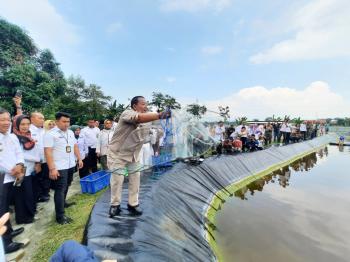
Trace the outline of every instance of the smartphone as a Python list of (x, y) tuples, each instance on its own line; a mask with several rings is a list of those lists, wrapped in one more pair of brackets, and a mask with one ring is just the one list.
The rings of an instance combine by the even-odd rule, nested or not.
[(22, 91), (21, 90), (17, 90), (15, 96), (16, 97), (22, 98)]

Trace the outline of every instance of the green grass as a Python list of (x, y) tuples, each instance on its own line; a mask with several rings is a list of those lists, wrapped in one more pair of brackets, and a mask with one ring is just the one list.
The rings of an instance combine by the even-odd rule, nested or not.
[(83, 238), (84, 230), (93, 206), (98, 198), (105, 190), (103, 190), (93, 195), (85, 194), (80, 194), (73, 196), (69, 199), (69, 202), (76, 202), (76, 205), (66, 209), (66, 215), (70, 217), (74, 220), (73, 223), (66, 225), (58, 225), (53, 219), (50, 224), (43, 238), (40, 242), (37, 249), (35, 251), (31, 261), (42, 262), (47, 262), (64, 241), (69, 240), (75, 240), (81, 242)]

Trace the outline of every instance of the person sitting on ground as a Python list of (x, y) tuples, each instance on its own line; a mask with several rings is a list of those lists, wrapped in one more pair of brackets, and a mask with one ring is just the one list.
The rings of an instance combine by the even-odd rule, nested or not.
[(248, 146), (247, 146), (249, 151), (252, 152), (257, 150), (258, 142), (255, 137), (255, 135), (251, 135), (251, 137), (250, 135), (247, 144), (248, 142)]
[(260, 136), (257, 142), (258, 142), (257, 147), (258, 150), (263, 150), (264, 148), (265, 140), (263, 135), (260, 135)]
[(232, 145), (233, 139), (230, 137), (229, 139), (225, 139), (223, 143), (223, 149), (224, 149), (227, 154), (228, 152), (228, 154), (233, 152), (233, 148)]
[(238, 137), (234, 139), (233, 143), (233, 147), (234, 151), (238, 152), (242, 152), (242, 142)]

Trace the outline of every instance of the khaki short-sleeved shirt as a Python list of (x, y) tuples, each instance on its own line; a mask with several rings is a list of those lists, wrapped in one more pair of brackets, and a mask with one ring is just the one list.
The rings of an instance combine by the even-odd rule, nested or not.
[(138, 112), (131, 110), (125, 110), (121, 115), (119, 121), (112, 138), (109, 144), (108, 150), (109, 150), (108, 154), (113, 154), (115, 158), (124, 160), (129, 162), (133, 162), (138, 161), (139, 153), (141, 149), (143, 144), (149, 140), (150, 129), (150, 125), (140, 125), (138, 122)]

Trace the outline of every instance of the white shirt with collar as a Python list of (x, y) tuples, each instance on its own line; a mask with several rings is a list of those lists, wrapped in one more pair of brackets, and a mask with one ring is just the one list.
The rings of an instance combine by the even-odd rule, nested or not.
[(92, 148), (96, 148), (97, 141), (99, 133), (100, 133), (100, 129), (96, 127), (92, 128), (88, 127), (86, 127), (81, 130), (81, 134), (83, 134), (85, 138), (87, 145)]
[(306, 132), (307, 130), (306, 124), (302, 123), (300, 126), (300, 131), (302, 132)]
[(225, 127), (223, 126), (217, 126), (215, 129), (215, 140), (219, 141), (223, 141), (224, 139)]
[(36, 141), (36, 145), (34, 146), (38, 147), (38, 149), (40, 153), (40, 161), (38, 161), (42, 163), (46, 163), (46, 161), (44, 151), (44, 137), (45, 131), (43, 128), (39, 128), (32, 124), (30, 126), (30, 130), (32, 138)]
[(84, 160), (85, 158), (88, 154), (88, 146), (86, 142), (86, 140), (84, 134), (80, 134), (77, 140), (77, 142), (80, 154), (81, 160)]
[(99, 134), (97, 141), (96, 148), (96, 153), (98, 153), (102, 156), (107, 155), (108, 147), (109, 143), (111, 140), (113, 136), (114, 132), (112, 129), (106, 130), (108, 129), (103, 129)]
[[(69, 130), (65, 131), (60, 130), (57, 126), (45, 134), (44, 139), (44, 148), (53, 148), (53, 158), (56, 170), (63, 170), (71, 168), (76, 165), (76, 159), (74, 153), (74, 145), (77, 144), (73, 131)], [(66, 151), (67, 146), (71, 147), (70, 148), (70, 153)]]
[(0, 134), (0, 169), (5, 172), (4, 182), (2, 183), (8, 183), (13, 182), (15, 181), (15, 177), (11, 175), (11, 170), (19, 163), (23, 163), (24, 165), (24, 155), (20, 145), (17, 137), (13, 134), (6, 133), (5, 135), (1, 133)]
[(35, 166), (35, 162), (36, 163), (40, 162), (41, 159), (40, 148), (39, 148), (36, 143), (35, 146), (30, 150), (25, 150), (21, 144), (21, 146), (23, 153), (25, 162), (24, 164), (26, 167), (26, 171), (25, 176), (30, 176), (34, 170)]

